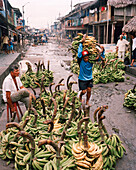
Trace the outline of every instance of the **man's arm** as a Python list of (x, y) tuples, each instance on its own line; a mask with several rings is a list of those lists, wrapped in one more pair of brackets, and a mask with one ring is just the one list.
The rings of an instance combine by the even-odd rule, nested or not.
[(78, 58), (82, 58), (82, 55), (83, 47), (82, 43), (80, 43), (78, 49)]
[(82, 58), (82, 55), (83, 47), (82, 43), (84, 43), (86, 38), (86, 34), (85, 33), (79, 45), (78, 50), (78, 58)]

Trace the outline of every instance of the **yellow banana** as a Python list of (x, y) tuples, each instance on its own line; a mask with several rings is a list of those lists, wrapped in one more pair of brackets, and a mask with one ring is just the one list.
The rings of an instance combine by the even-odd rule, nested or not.
[(96, 158), (94, 157), (90, 158), (86, 156), (85, 155), (85, 160), (89, 161), (90, 162), (94, 162), (92, 161)]
[(75, 164), (82, 167), (90, 169), (88, 168), (91, 168), (87, 165), (83, 163), (75, 162)]
[(73, 143), (73, 145), (72, 150), (76, 153), (81, 153), (83, 150), (80, 148), (78, 143), (76, 144)]
[(72, 149), (72, 153), (76, 159), (79, 157), (83, 157), (85, 153), (83, 152), (79, 154), (76, 154)]
[(31, 152), (30, 152), (24, 156), (23, 161), (23, 162), (27, 163), (31, 156)]
[(88, 165), (90, 168), (91, 164), (91, 163), (85, 160), (81, 160), (76, 162), (81, 163)]

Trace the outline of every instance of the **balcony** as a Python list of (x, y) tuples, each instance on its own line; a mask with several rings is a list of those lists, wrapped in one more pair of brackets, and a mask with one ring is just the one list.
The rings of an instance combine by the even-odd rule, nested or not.
[(90, 22), (94, 22), (95, 20), (95, 16), (90, 15), (89, 18), (89, 20)]
[(89, 24), (89, 17), (87, 15), (84, 19), (83, 17), (83, 25)]
[(102, 12), (100, 18), (100, 20), (98, 21), (107, 20), (107, 12)]
[(8, 15), (8, 21), (10, 24), (14, 24), (14, 19)]
[(76, 31), (87, 30), (86, 26), (85, 28), (84, 25), (79, 25), (81, 26), (71, 26), (67, 27), (69, 26), (65, 27), (65, 31), (66, 30)]

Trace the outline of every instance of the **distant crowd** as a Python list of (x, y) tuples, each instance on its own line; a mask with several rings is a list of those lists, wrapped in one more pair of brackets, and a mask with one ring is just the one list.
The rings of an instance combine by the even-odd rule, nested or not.
[(14, 54), (15, 47), (14, 47), (16, 43), (17, 45), (17, 39), (19, 44), (20, 44), (20, 36), (18, 36), (18, 39), (16, 35), (12, 36), (10, 35), (8, 36), (4, 33), (2, 37), (0, 39), (0, 48), (1, 52), (7, 54), (11, 53)]
[(117, 43), (116, 47), (116, 51), (118, 55), (118, 58), (120, 58), (124, 60), (124, 62), (127, 66), (129, 64), (131, 65), (129, 66), (134, 66), (134, 62), (136, 59), (136, 37), (135, 33), (131, 34), (132, 44), (132, 56), (131, 60), (132, 58), (131, 64), (130, 64), (129, 57), (125, 57), (126, 51), (128, 51), (129, 47), (130, 49), (130, 44), (127, 40), (127, 34), (123, 32), (120, 36), (120, 38)]

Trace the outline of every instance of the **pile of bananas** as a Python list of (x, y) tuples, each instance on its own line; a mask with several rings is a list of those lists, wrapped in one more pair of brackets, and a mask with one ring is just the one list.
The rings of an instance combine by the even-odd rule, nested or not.
[[(125, 149), (121, 142), (119, 138), (116, 134), (109, 136), (102, 122), (102, 114), (108, 106), (102, 106), (96, 109), (94, 113), (94, 124), (89, 118), (89, 107), (83, 106), (83, 111), (81, 108), (81, 104), (77, 97), (77, 93), (73, 92), (71, 84), (74, 82), (69, 83), (69, 79), (73, 76), (71, 74), (68, 78), (67, 83), (68, 90), (62, 91), (58, 85), (55, 88), (55, 92), (53, 93), (50, 85), (50, 92), (41, 89), (40, 99), (33, 103), (30, 95), (29, 107), (22, 118), (22, 120), (19, 124), (15, 122), (8, 123), (6, 126), (6, 130), (0, 131), (0, 157), (5, 160), (15, 160), (15, 170), (29, 170), (36, 169), (34, 170), (51, 169), (76, 169), (103, 169), (109, 169), (107, 168), (114, 169), (115, 165), (117, 159), (122, 157)], [(84, 144), (81, 141), (81, 136), (79, 136), (83, 133)], [(80, 128), (83, 130), (80, 132)]]
[[(89, 53), (89, 61), (90, 63), (94, 62), (91, 60), (94, 60), (97, 56), (99, 52), (98, 51), (96, 48), (96, 42), (95, 38), (91, 36), (87, 36), (84, 43), (83, 44), (83, 50), (87, 50)], [(83, 34), (81, 33), (77, 33), (77, 37), (75, 37), (73, 42), (72, 43), (72, 48), (68, 49), (71, 50), (72, 50), (73, 56), (73, 58), (77, 58), (78, 50), (79, 45), (83, 37)]]
[(114, 134), (109, 137), (110, 138), (105, 137), (105, 144), (103, 144), (103, 153), (102, 151), (104, 165), (103, 168), (106, 169), (113, 169), (111, 168), (115, 167), (116, 163), (116, 160), (123, 157), (124, 152), (126, 152), (126, 151), (119, 137), (115, 134)]
[(88, 143), (89, 148), (85, 148), (83, 144), (82, 143), (78, 143), (74, 144), (73, 142), (72, 153), (74, 156), (76, 160), (76, 164), (78, 167), (78, 169), (89, 169), (94, 168), (92, 169), (97, 169), (101, 170), (103, 166), (102, 152), (102, 148), (100, 148), (97, 144), (93, 143)]
[[(93, 69), (93, 76), (94, 84), (103, 83), (105, 84), (109, 82), (123, 82), (125, 78), (124, 76), (125, 72), (124, 70), (125, 66), (122, 60), (116, 59), (118, 58), (114, 59), (116, 58), (113, 59), (113, 58), (114, 55), (112, 53), (110, 57), (110, 54), (108, 54), (105, 59), (105, 61), (102, 65), (102, 62), (101, 62), (94, 64)], [(71, 62), (71, 69), (73, 73), (78, 74), (79, 74), (79, 69), (80, 69), (78, 64), (77, 63), (77, 59), (74, 58)]]
[(133, 89), (127, 90), (129, 91), (125, 94), (124, 105), (123, 103), (124, 106), (134, 110), (136, 110), (136, 91), (135, 87), (136, 89), (136, 84), (135, 84)]
[(28, 88), (29, 87), (36, 88), (40, 86), (38, 85), (42, 83), (42, 86), (48, 87), (51, 82), (52, 84), (53, 80), (53, 72), (49, 70), (49, 66), (48, 65), (48, 69), (45, 69), (44, 63), (42, 62), (41, 64), (39, 60), (38, 64), (35, 63), (37, 67), (37, 72), (33, 72), (32, 69), (29, 68), (29, 65), (27, 65), (28, 67), (28, 71), (27, 69), (26, 73), (22, 74), (21, 78), (22, 84), (23, 82), (24, 87)]

